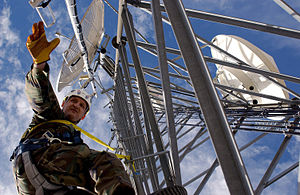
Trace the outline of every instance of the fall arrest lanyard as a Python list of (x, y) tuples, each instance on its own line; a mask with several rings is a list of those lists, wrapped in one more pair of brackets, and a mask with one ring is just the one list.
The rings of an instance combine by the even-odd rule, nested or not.
[[(73, 123), (69, 121), (65, 120), (51, 120), (39, 124), (33, 127), (30, 131), (32, 131), (38, 127), (44, 124), (49, 123), (60, 123), (68, 125), (72, 125), (77, 131), (79, 131), (96, 142), (109, 149), (112, 151), (114, 151), (117, 149), (113, 148), (107, 144), (91, 134), (79, 127)], [(115, 154), (118, 158), (122, 159), (131, 160), (131, 157), (127, 155)], [(134, 166), (133, 164), (133, 167), (135, 170)]]

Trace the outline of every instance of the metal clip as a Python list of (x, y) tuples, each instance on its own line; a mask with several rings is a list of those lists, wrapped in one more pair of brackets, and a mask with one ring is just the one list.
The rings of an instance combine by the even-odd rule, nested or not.
[(69, 144), (73, 144), (73, 142), (66, 141), (62, 141), (61, 139), (54, 137), (54, 136), (49, 130), (45, 132), (42, 137), (44, 137), (49, 140), (50, 143), (60, 143)]

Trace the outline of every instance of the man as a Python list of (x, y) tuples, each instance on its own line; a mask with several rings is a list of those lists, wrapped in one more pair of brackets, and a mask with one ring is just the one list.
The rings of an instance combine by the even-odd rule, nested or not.
[[(80, 137), (80, 132), (75, 130), (73, 125), (62, 121), (67, 121), (76, 124), (80, 122), (85, 116), (89, 110), (91, 105), (91, 97), (83, 90), (75, 90), (65, 97), (61, 110), (58, 102), (49, 80), (49, 66), (47, 62), (50, 58), (50, 54), (57, 46), (60, 42), (57, 38), (50, 42), (47, 41), (42, 21), (34, 24), (32, 28), (33, 34), (29, 36), (26, 45), (33, 59), (34, 63), (26, 76), (25, 89), (28, 100), (34, 112), (33, 119), (28, 128), (21, 138), (20, 144), (16, 149), (12, 157), (14, 165), (14, 171), (18, 193), (22, 195), (34, 194), (38, 195), (47, 194), (76, 194), (75, 190), (71, 192), (68, 190), (76, 186), (82, 187), (91, 192), (95, 192), (100, 195), (109, 194), (134, 194), (134, 191), (130, 183), (129, 178), (121, 162), (114, 154), (106, 152), (99, 152), (91, 149), (84, 143)], [(84, 194), (81, 192), (77, 192), (77, 194)]]

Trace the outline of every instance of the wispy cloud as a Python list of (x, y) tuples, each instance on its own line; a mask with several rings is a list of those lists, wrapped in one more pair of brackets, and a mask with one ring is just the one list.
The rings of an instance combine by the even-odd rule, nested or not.
[(4, 5), (0, 11), (0, 27), (1, 31), (0, 42), (0, 67), (1, 73), (0, 84), (0, 104), (1, 108), (0, 115), (0, 121), (1, 131), (0, 144), (2, 160), (0, 164), (1, 168), (0, 193), (11, 195), (16, 194), (16, 190), (12, 174), (11, 165), (9, 161), (9, 158), (14, 148), (17, 144), (22, 133), (26, 128), (26, 124), (28, 124), (30, 120), (32, 111), (29, 108), (24, 92), (24, 78), (22, 74), (19, 54), (21, 41), (19, 35), (19, 31), (12, 25), (11, 18), (12, 13), (10, 8), (5, 0)]
[(20, 60), (16, 57), (18, 53), (19, 43), (20, 45), (20, 40), (18, 32), (18, 30), (12, 27), (10, 18), (11, 16), (11, 9), (10, 7), (5, 5), (1, 11), (0, 12), (0, 27), (1, 31), (0, 42), (0, 59), (2, 63), (0, 64), (3, 64), (6, 58), (10, 64), (10, 65), (14, 65), (15, 68), (20, 68)]
[[(154, 30), (153, 26), (152, 17), (150, 14), (145, 12), (140, 9), (134, 7), (130, 7), (131, 14), (133, 15), (133, 20), (135, 29), (137, 29), (144, 37), (154, 39), (153, 34), (154, 34)], [(138, 35), (136, 36), (138, 40), (141, 39)]]
[[(183, 182), (184, 183), (190, 180), (199, 174), (209, 169), (212, 164), (216, 158), (215, 154), (212, 148), (210, 141), (208, 141), (202, 145), (191, 153), (187, 155), (185, 159), (181, 163), (181, 171)], [(205, 186), (201, 192), (201, 194), (207, 194), (211, 195), (216, 194), (229, 194), (229, 193), (222, 171), (219, 165), (215, 170)], [(205, 175), (205, 174), (190, 185), (186, 186), (188, 194), (194, 194)]]
[(15, 189), (15, 185), (13, 184), (2, 185), (0, 182), (0, 190), (1, 194), (12, 195), (18, 194), (17, 193)]
[(0, 93), (0, 106), (1, 104), (0, 119), (1, 131), (0, 144), (2, 160), (0, 164), (1, 168), (0, 192), (2, 194), (7, 194), (9, 195), (16, 194), (16, 190), (13, 179), (11, 163), (9, 162), (9, 158), (12, 152), (18, 143), (21, 136), (27, 127), (30, 121), (32, 116), (32, 112), (26, 98), (24, 91), (24, 78), (9, 78), (1, 82)]
[[(24, 79), (11, 78), (5, 81), (0, 89), (0, 102), (2, 106), (5, 110), (5, 112), (2, 116), (3, 127), (4, 125), (5, 129), (1, 132), (8, 135), (17, 134), (21, 134), (25, 130), (26, 126), (24, 122), (29, 124), (32, 114), (32, 112), (26, 98), (24, 91)], [(1, 136), (0, 140), (4, 142), (11, 142), (6, 148), (11, 150), (19, 142), (17, 141), (20, 136), (14, 137), (10, 137), (8, 140), (6, 136)]]
[(0, 26), (2, 35), (0, 37), (0, 47), (5, 46), (10, 46), (14, 44), (17, 44), (20, 40), (17, 33), (16, 34), (16, 30), (11, 29), (11, 20), (10, 22), (11, 11), (10, 7), (5, 7), (1, 10), (0, 17)]

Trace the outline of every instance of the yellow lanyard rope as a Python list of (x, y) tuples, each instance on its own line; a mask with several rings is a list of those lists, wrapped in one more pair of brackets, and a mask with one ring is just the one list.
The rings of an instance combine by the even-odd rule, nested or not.
[(74, 128), (82, 133), (96, 142), (109, 149), (112, 151), (115, 151), (115, 148), (113, 148), (108, 145), (107, 144), (96, 137), (89, 133), (84, 130), (71, 122), (66, 120), (51, 120), (47, 122), (59, 123), (62, 123), (68, 125), (72, 125)]
[[(41, 125), (45, 124), (46, 123), (60, 123), (68, 125), (72, 125), (77, 131), (79, 131), (96, 142), (109, 149), (112, 151), (114, 151), (117, 149), (113, 148), (107, 144), (91, 134), (87, 132), (81, 128), (69, 121), (65, 120), (51, 120), (39, 124), (33, 127), (30, 131), (32, 131)], [(126, 155), (116, 154), (115, 154), (118, 158), (122, 159), (131, 160), (131, 157)], [(134, 165), (134, 161), (132, 165), (134, 170), (135, 172), (136, 170)]]

